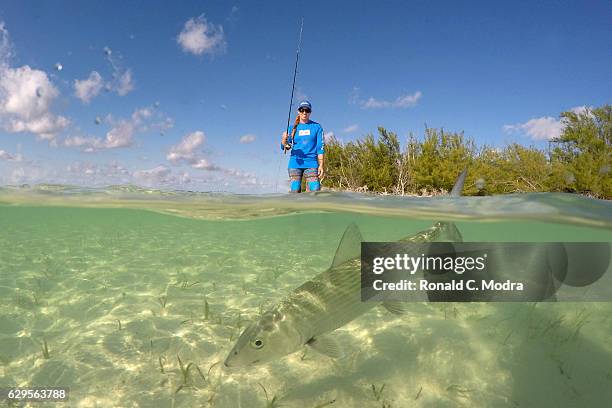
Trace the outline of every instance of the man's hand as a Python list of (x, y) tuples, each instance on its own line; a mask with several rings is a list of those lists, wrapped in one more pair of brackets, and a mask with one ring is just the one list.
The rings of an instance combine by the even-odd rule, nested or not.
[(286, 145), (288, 136), (288, 133), (285, 131), (282, 136), (282, 142), (281, 140), (282, 145)]
[(319, 166), (318, 169), (318, 177), (321, 182), (323, 180), (325, 176), (325, 172), (323, 166)]

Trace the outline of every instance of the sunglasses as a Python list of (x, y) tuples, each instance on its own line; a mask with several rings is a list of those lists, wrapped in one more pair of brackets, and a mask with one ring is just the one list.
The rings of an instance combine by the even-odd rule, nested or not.
[(311, 110), (309, 109), (301, 108), (297, 110), (299, 111), (297, 112), (304, 113), (302, 112), (311, 113)]

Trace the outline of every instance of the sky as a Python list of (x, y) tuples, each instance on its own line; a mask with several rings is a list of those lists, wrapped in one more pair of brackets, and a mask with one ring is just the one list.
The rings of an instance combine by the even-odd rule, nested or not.
[(481, 145), (501, 147), (511, 143), (543, 147), (564, 128), (559, 113), (572, 110), (577, 112), (611, 103), (612, 89), (612, 6), (606, 1), (470, 1), (311, 1), (307, 2), (199, 1), (1, 1), (0, 6), (0, 185), (51, 183), (95, 187), (123, 184), (165, 189), (246, 193), (286, 192), (288, 156), (279, 151), (279, 139), (287, 123), (300, 20), (305, 20), (293, 105), (306, 98), (313, 104), (312, 120), (321, 123), (326, 135), (346, 143), (376, 132), (379, 125), (397, 133), (402, 143), (410, 133), (422, 138), (425, 126), (463, 133)]

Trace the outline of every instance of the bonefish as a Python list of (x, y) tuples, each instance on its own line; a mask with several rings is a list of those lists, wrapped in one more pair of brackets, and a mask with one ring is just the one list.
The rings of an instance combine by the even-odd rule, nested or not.
[[(306, 346), (331, 357), (340, 357), (342, 353), (337, 343), (327, 334), (358, 317), (377, 305), (377, 302), (361, 302), (361, 293), (360, 256), (362, 237), (356, 225), (352, 223), (344, 233), (330, 268), (300, 286), (274, 306), (261, 315), (259, 319), (245, 329), (231, 350), (224, 363), (226, 367), (239, 367), (274, 360), (297, 351)], [(403, 242), (463, 241), (461, 235), (452, 222), (438, 222), (430, 228), (399, 241)], [(467, 171), (463, 171), (457, 180), (450, 195), (460, 197)], [(383, 302), (383, 306), (393, 313), (399, 313), (403, 311), (401, 303), (395, 302)]]

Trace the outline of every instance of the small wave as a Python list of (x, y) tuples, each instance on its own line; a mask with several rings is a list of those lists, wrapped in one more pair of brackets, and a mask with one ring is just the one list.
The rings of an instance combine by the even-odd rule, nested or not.
[(612, 202), (563, 193), (537, 193), (501, 195), (497, 196), (452, 198), (447, 196), (425, 197), (371, 195), (366, 193), (324, 192), (297, 195), (281, 194), (238, 194), (217, 192), (165, 191), (130, 185), (123, 185), (95, 188), (45, 184), (32, 186), (8, 186), (0, 189), (0, 201), (7, 204), (20, 205), (40, 205), (127, 208), (136, 208), (196, 219), (235, 220), (269, 217), (308, 212), (346, 212), (372, 215), (422, 219), (469, 220), (510, 220), (515, 219), (574, 224), (608, 228), (612, 228)]

